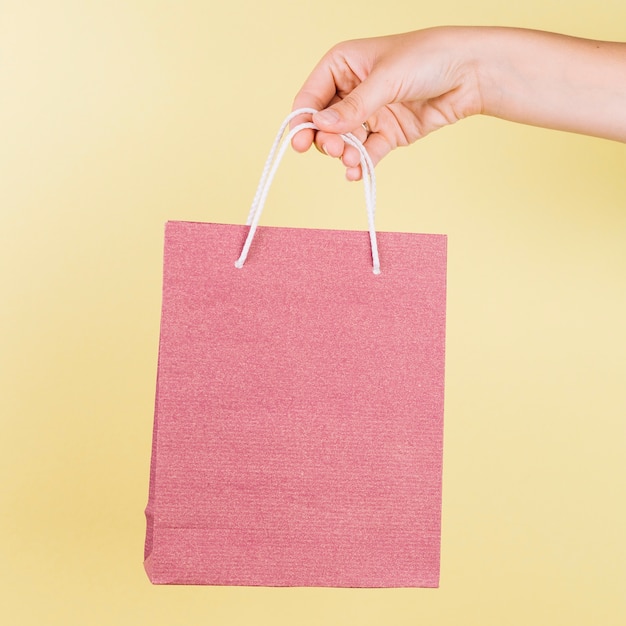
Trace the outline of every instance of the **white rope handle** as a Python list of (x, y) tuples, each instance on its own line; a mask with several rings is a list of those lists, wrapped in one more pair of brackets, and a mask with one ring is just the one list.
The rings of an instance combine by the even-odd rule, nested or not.
[[(286, 129), (292, 119), (303, 114), (315, 114), (317, 110), (310, 108), (301, 108), (294, 111), (287, 116), (281, 125), (268, 155), (252, 204), (246, 223), (250, 228), (239, 259), (235, 263), (236, 268), (242, 268), (246, 260), (272, 183), (280, 163), (293, 137), (299, 132), (305, 129), (319, 130), (317, 126), (311, 122), (306, 122), (298, 125), (291, 130), (284, 139), (281, 146), (281, 140)], [(374, 166), (368, 153), (361, 141), (351, 133), (340, 134), (344, 142), (358, 150), (362, 170), (372, 256), (373, 274), (380, 274), (380, 264), (374, 220), (376, 203), (376, 186)]]

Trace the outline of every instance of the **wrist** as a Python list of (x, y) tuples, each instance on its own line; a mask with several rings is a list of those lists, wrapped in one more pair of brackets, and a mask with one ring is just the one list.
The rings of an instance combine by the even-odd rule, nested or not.
[(447, 54), (447, 70), (450, 74), (451, 87), (450, 91), (455, 93), (456, 108), (459, 118), (485, 113), (486, 101), (491, 101), (494, 85), (488, 62), (488, 56), (484, 52), (483, 29), (475, 27), (456, 27), (440, 27), (435, 29)]

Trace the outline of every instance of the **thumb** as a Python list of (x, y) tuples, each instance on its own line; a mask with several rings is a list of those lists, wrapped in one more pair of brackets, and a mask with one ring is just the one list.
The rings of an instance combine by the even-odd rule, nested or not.
[(313, 121), (322, 131), (336, 133), (344, 133), (352, 131), (357, 128), (383, 106), (390, 103), (392, 99), (389, 95), (389, 82), (381, 77), (381, 73), (372, 73), (343, 99), (326, 109), (317, 113), (313, 117)]

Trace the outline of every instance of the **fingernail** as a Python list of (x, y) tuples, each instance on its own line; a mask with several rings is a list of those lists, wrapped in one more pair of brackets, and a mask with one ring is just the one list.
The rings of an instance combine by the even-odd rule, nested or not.
[(326, 125), (333, 125), (339, 122), (340, 118), (338, 114), (335, 110), (331, 109), (326, 109), (316, 114), (314, 117), (317, 122)]
[(327, 149), (326, 144), (322, 144), (322, 149), (325, 154), (329, 156), (331, 156), (330, 155)]

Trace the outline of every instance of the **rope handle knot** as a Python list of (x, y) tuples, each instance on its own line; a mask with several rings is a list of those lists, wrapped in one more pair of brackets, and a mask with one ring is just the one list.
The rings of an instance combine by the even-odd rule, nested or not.
[[(303, 114), (316, 114), (318, 110), (311, 108), (301, 108), (293, 111), (285, 118), (278, 131), (264, 166), (246, 223), (250, 228), (240, 256), (235, 263), (235, 267), (242, 268), (246, 260), (272, 183), (280, 163), (293, 137), (299, 132), (305, 129), (320, 130), (313, 122), (302, 123), (291, 129), (281, 144), (281, 140), (289, 124), (294, 118)], [(372, 160), (362, 142), (352, 132), (339, 135), (345, 143), (357, 149), (360, 155), (360, 161), (362, 170), (372, 258), (372, 267), (374, 275), (380, 274), (380, 265), (375, 226), (374, 222), (376, 203), (376, 185), (374, 167)]]

